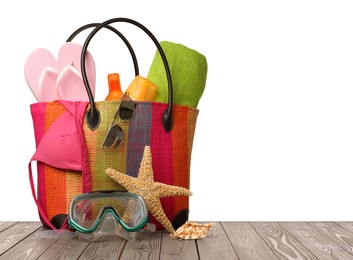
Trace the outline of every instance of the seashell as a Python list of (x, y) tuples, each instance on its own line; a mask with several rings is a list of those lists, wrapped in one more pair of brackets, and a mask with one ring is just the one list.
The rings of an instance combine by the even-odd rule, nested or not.
[(199, 239), (203, 238), (207, 236), (207, 233), (210, 229), (215, 223), (200, 224), (193, 222), (187, 221), (173, 233), (169, 235), (173, 238), (177, 238), (185, 240), (192, 239)]

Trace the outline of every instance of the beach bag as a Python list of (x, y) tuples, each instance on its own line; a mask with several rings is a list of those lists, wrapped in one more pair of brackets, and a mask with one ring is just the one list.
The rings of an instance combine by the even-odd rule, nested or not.
[[(152, 150), (154, 181), (182, 187), (189, 189), (190, 185), (190, 162), (198, 110), (187, 106), (173, 105), (172, 80), (167, 60), (159, 43), (149, 30), (141, 24), (133, 20), (125, 18), (115, 18), (100, 24), (91, 24), (82, 27), (70, 36), (69, 41), (85, 28), (95, 27), (86, 40), (83, 46), (81, 62), (82, 76), (90, 102), (76, 102), (61, 100), (53, 102), (40, 102), (31, 104), (30, 108), (33, 121), (34, 132), (37, 150), (31, 161), (37, 161), (37, 192), (35, 191), (31, 163), (29, 165), (30, 179), (33, 196), (37, 205), (41, 222), (46, 226), (52, 228), (61, 228), (66, 226), (69, 203), (74, 196), (87, 192), (101, 190), (123, 190), (120, 186), (105, 174), (106, 168), (112, 168), (133, 177), (137, 176), (145, 146), (150, 146)], [(168, 82), (168, 103), (150, 102), (135, 102), (136, 108), (133, 117), (128, 121), (119, 123), (124, 133), (124, 140), (117, 149), (102, 149), (101, 145), (119, 105), (119, 101), (94, 101), (85, 70), (85, 61), (84, 57), (91, 39), (101, 28), (106, 27), (118, 34), (117, 30), (108, 25), (112, 23), (127, 23), (137, 26), (149, 36), (155, 44), (163, 60)], [(189, 209), (189, 197), (185, 196), (161, 197), (161, 204), (168, 218), (176, 229), (188, 219)], [(138, 70), (136, 57), (131, 46), (120, 33), (120, 36), (126, 44), (133, 58), (135, 69), (135, 74), (138, 75)], [(54, 157), (63, 156), (64, 160), (46, 159), (49, 153)], [(150, 222), (156, 224), (158, 229), (164, 228), (150, 215)], [(49, 138), (51, 143), (46, 145)]]

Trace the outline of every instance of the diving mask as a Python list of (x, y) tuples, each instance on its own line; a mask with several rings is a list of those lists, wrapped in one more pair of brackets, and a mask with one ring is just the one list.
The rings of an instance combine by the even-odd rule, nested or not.
[(69, 227), (79, 231), (79, 237), (84, 240), (92, 240), (105, 234), (115, 234), (123, 237), (128, 240), (136, 238), (136, 232), (138, 231), (146, 225), (148, 220), (148, 211), (145, 203), (142, 197), (134, 193), (119, 191), (96, 191), (79, 195), (74, 197), (70, 204), (68, 221)]

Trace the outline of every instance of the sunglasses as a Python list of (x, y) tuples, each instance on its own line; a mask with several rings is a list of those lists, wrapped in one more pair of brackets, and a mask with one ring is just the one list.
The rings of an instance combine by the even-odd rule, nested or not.
[[(109, 129), (105, 138), (102, 145), (102, 148), (116, 148), (122, 143), (124, 136), (122, 128), (117, 124), (121, 121), (119, 120), (125, 120), (125, 121), (129, 120), (133, 116), (136, 106), (136, 105), (133, 101), (129, 96), (127, 92), (121, 97), (120, 101), (119, 106), (110, 125)], [(117, 123), (113, 123), (115, 122), (117, 118), (119, 119)]]

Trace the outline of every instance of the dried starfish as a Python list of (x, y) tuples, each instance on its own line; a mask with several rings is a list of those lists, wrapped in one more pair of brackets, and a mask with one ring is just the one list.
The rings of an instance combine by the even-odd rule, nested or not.
[(149, 146), (145, 146), (143, 157), (140, 165), (138, 177), (136, 178), (122, 173), (114, 170), (110, 168), (106, 169), (106, 174), (130, 192), (138, 194), (145, 200), (147, 207), (149, 211), (164, 228), (171, 234), (175, 232), (173, 227), (166, 215), (161, 205), (160, 198), (164, 197), (173, 196), (191, 196), (192, 194), (189, 190), (181, 187), (169, 185), (158, 182), (154, 182), (152, 164), (152, 159), (151, 150)]

